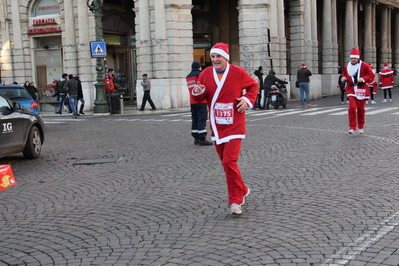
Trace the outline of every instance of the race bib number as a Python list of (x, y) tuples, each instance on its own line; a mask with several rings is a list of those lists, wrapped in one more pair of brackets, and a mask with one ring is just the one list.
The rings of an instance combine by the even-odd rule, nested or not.
[(234, 113), (233, 104), (234, 103), (215, 103), (214, 113), (215, 115), (215, 120), (217, 124), (226, 125), (233, 124)]
[(362, 100), (365, 98), (366, 94), (366, 89), (360, 89), (356, 86), (354, 89), (355, 95), (357, 99)]

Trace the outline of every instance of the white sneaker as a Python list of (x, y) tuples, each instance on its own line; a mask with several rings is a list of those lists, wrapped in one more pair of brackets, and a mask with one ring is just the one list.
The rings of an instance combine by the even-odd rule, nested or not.
[(372, 104), (376, 104), (376, 103), (373, 99), (371, 103)]
[(341, 104), (344, 104), (346, 102), (341, 102)]
[(392, 99), (388, 100), (391, 102), (392, 102)]
[(240, 205), (244, 205), (245, 204), (246, 196), (247, 198), (250, 193), (250, 190), (249, 187), (247, 192), (243, 197), (243, 203)]
[(234, 214), (238, 215), (242, 213), (241, 206), (240, 204), (233, 203), (232, 205), (231, 203), (230, 210), (230, 214), (234, 215)]
[(385, 98), (382, 102), (382, 103), (386, 103), (387, 101)]
[(358, 129), (358, 133), (361, 134), (365, 133), (364, 132), (364, 129)]
[(366, 105), (370, 102), (367, 100), (366, 103)]
[(350, 134), (354, 134), (356, 132), (352, 129), (350, 129), (348, 133)]
[(346, 101), (347, 104), (349, 104), (349, 101)]

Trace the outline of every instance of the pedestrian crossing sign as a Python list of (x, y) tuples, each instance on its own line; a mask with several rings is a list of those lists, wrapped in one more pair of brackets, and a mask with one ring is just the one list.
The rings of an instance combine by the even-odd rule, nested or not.
[(100, 42), (100, 41), (98, 42), (90, 42), (91, 48), (91, 57), (94, 58), (103, 58), (107, 57), (106, 47), (106, 43), (104, 42)]

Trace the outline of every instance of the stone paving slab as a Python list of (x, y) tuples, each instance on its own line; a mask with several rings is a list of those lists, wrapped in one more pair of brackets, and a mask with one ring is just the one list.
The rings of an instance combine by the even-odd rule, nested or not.
[[(116, 116), (89, 116), (75, 120), (44, 115), (44, 121), (59, 122), (46, 124), (46, 140), (41, 157), (36, 160), (26, 160), (20, 155), (1, 159), (0, 163), (10, 162), (19, 184), (0, 193), (0, 229), (0, 265), (225, 265), (399, 265), (399, 230), (397, 225), (399, 208), (398, 157), (399, 143), (398, 116), (382, 113), (368, 117), (364, 135), (347, 135), (347, 116), (328, 116), (324, 113), (313, 116), (290, 115), (249, 120), (247, 126), (247, 138), (243, 142), (239, 164), (245, 180), (251, 191), (242, 215), (236, 218), (228, 214), (226, 185), (222, 168), (213, 147), (194, 146), (190, 133), (190, 124), (161, 113), (142, 114), (139, 119), (120, 119)], [(321, 109), (339, 104), (339, 97), (330, 97), (311, 102)], [(95, 159), (116, 162), (99, 164), (76, 164), (76, 162)], [(399, 104), (394, 102), (391, 106), (378, 104), (378, 108), (388, 108)], [(291, 103), (286, 109), (296, 108), (297, 103)], [(135, 115), (123, 115), (128, 118)]]

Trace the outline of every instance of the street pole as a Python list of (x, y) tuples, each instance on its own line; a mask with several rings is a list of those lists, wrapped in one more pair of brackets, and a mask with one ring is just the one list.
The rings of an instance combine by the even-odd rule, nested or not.
[[(94, 102), (93, 113), (109, 113), (109, 110), (107, 102), (105, 100), (103, 79), (103, 66), (101, 58), (96, 58), (96, 65), (95, 70), (96, 68), (97, 75), (96, 80), (98, 81), (94, 85), (96, 89), (96, 98)], [(102, 8), (103, 4), (103, 0), (87, 0), (87, 5), (89, 8), (89, 10), (93, 12), (95, 16), (95, 25), (96, 41), (100, 41), (98, 20), (99, 16), (98, 11)]]

